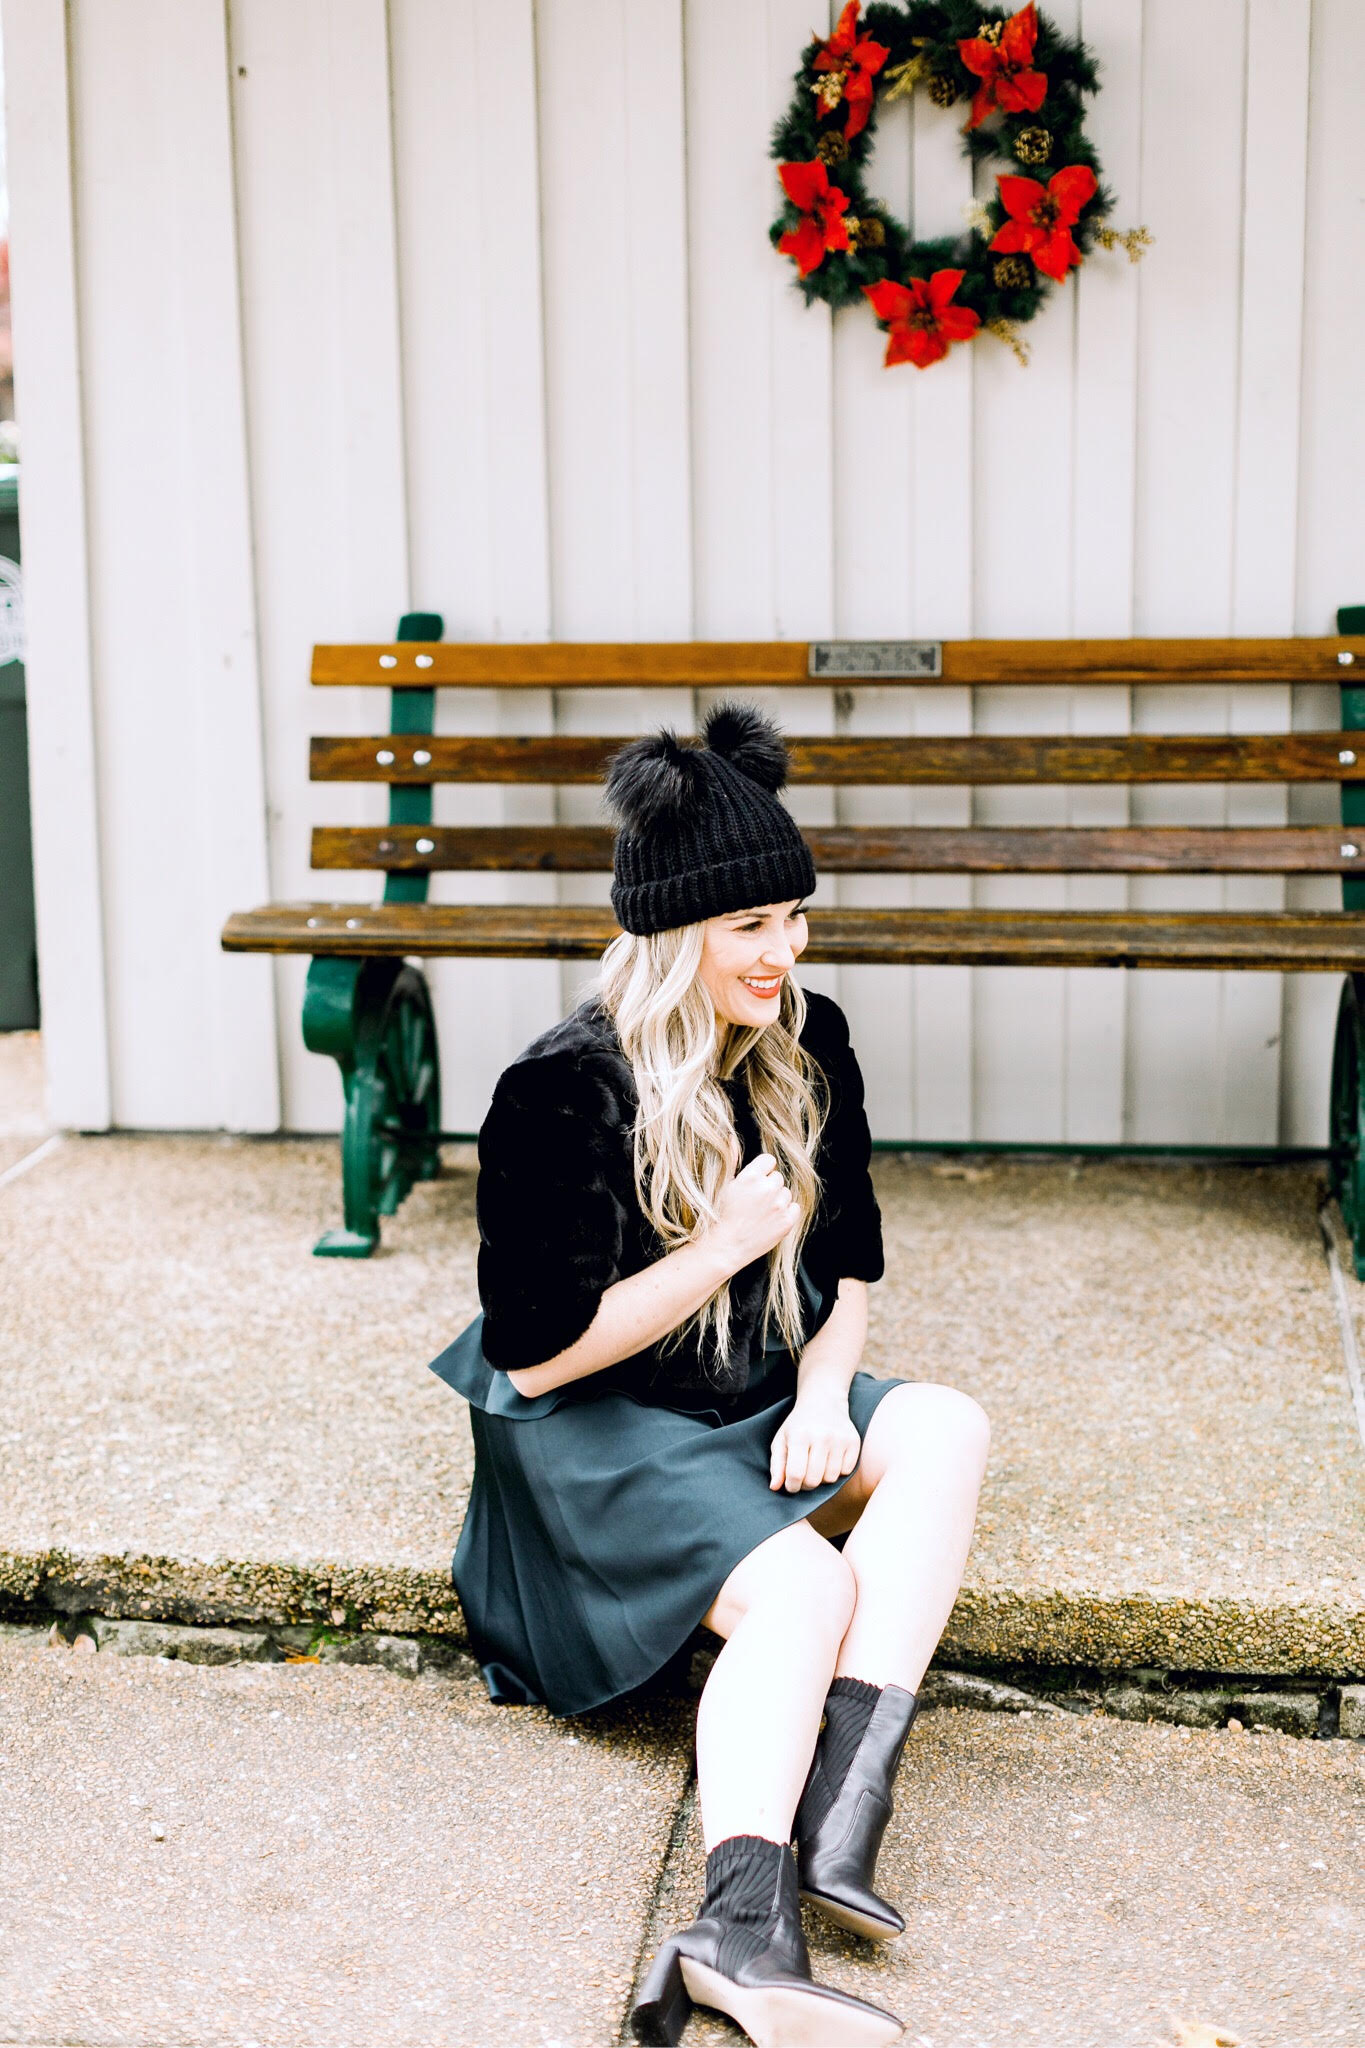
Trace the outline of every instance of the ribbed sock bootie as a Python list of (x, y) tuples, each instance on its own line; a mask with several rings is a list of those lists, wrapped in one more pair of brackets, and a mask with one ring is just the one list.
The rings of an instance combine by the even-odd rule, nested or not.
[(883, 2009), (814, 1983), (802, 1927), (796, 1865), (789, 1845), (754, 1836), (735, 1836), (718, 1843), (707, 1856), (705, 1892), (695, 1922), (665, 1943), (652, 1966), (631, 2017), (636, 2040), (656, 2048), (675, 2048), (693, 2002), (727, 2012), (759, 2048), (798, 2048), (818, 2042), (822, 2048), (880, 2048), (901, 2038), (902, 2022)]
[(836, 1677), (827, 1698), (825, 1718), (796, 1817), (795, 1830), (801, 1895), (841, 1926), (873, 1939), (888, 1939), (904, 1932), (904, 1919), (895, 1907), (872, 1890), (876, 1860), (892, 1810), (892, 1792), (903, 1748), (919, 1707), (915, 1693), (896, 1686), (879, 1688), (862, 1680)]

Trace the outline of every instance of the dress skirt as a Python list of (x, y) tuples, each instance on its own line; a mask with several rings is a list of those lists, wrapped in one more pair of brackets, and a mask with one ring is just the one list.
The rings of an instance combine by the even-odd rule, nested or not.
[[(528, 1400), (483, 1356), (480, 1315), (431, 1367), (469, 1402), (477, 1466), (451, 1573), (490, 1696), (496, 1703), (543, 1703), (557, 1716), (585, 1713), (645, 1684), (685, 1645), (733, 1568), (766, 1538), (802, 1519), (840, 1490), (843, 1478), (793, 1493), (770, 1489), (770, 1443), (794, 1403), (797, 1364), (785, 1347), (763, 1351), (743, 1393), (715, 1407), (667, 1408), (612, 1389), (595, 1396), (576, 1386)], [(848, 1410), (861, 1438), (879, 1401), (901, 1382), (854, 1374)]]

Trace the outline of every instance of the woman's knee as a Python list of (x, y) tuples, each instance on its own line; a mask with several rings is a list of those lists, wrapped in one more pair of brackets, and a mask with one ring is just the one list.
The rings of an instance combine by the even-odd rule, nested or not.
[(755, 1548), (729, 1575), (705, 1623), (727, 1637), (740, 1618), (760, 1610), (776, 1618), (789, 1613), (794, 1623), (808, 1630), (824, 1627), (839, 1641), (853, 1615), (857, 1591), (853, 1570), (836, 1548), (803, 1521), (782, 1530)]
[(922, 1457), (931, 1447), (936, 1457), (949, 1456), (957, 1460), (977, 1462), (984, 1467), (991, 1436), (991, 1422), (980, 1402), (957, 1388), (933, 1382), (909, 1382), (881, 1400), (869, 1426), (865, 1454), (870, 1451), (874, 1459), (913, 1454)]

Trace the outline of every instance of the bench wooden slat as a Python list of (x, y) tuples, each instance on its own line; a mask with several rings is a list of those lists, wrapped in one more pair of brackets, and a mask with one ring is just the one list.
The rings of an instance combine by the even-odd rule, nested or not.
[[(1111, 737), (977, 736), (961, 738), (789, 737), (790, 776), (794, 784), (852, 785), (915, 784), (977, 785), (1114, 782), (1335, 782), (1365, 780), (1365, 743), (1358, 732), (1303, 732), (1265, 735), (1142, 735)], [(446, 782), (583, 784), (599, 780), (609, 756), (623, 746), (623, 736), (390, 736), (317, 736), (310, 743), (310, 774), (315, 781), (427, 784)]]
[[(761, 643), (495, 643), (407, 642), (360, 645), (319, 645), (313, 649), (312, 682), (320, 686), (369, 685), (402, 688), (443, 686), (516, 688), (677, 685), (711, 688), (840, 684), (840, 679), (808, 674), (808, 642)], [(1298, 637), (1288, 638), (1103, 639), (1018, 641), (968, 640), (943, 642), (940, 677), (905, 679), (913, 687), (988, 685), (1040, 686), (1077, 683), (1168, 684), (1196, 681), (1247, 682), (1340, 682), (1343, 652), (1365, 665), (1365, 636)], [(878, 685), (896, 687), (898, 678), (882, 678)]]
[[(1365, 914), (1347, 912), (1219, 913), (843, 909), (811, 912), (808, 959), (815, 962), (1241, 969), (1365, 972)], [(345, 955), (596, 958), (618, 929), (609, 910), (592, 906), (283, 904), (238, 914), (229, 919), (222, 936), (224, 950)]]
[[(1357, 842), (1339, 827), (1256, 828), (1164, 827), (1076, 828), (955, 828), (804, 826), (817, 868), (833, 873), (1365, 873), (1365, 834)], [(614, 833), (608, 826), (392, 826), (313, 828), (311, 865), (320, 870), (603, 873), (611, 869)]]

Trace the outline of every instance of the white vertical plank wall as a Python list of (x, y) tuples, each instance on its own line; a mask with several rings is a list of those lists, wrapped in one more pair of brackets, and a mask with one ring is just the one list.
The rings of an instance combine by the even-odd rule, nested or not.
[[(378, 823), (385, 816), (381, 790), (308, 784), (309, 733), (383, 730), (389, 699), (379, 691), (337, 691), (315, 704), (307, 679), (314, 640), (387, 640), (410, 597), (388, 33), (384, 0), (299, 0), (283, 9), (266, 0), (235, 0), (230, 10), (242, 299), (274, 894), (283, 899), (371, 897), (375, 878), (343, 873), (317, 878), (309, 868), (309, 832), (313, 822)], [(294, 1129), (327, 1128), (339, 1120), (342, 1093), (334, 1063), (305, 1052), (298, 1025), (306, 962), (289, 958), (277, 970), (285, 1120)]]
[[(404, 608), (440, 610), (451, 639), (589, 639), (1325, 633), (1338, 604), (1365, 601), (1365, 417), (1355, 339), (1365, 321), (1365, 17), (1356, 0), (1207, 0), (1195, 40), (1183, 0), (1051, 0), (1054, 18), (1086, 35), (1103, 68), (1091, 123), (1125, 225), (1146, 222), (1157, 239), (1142, 266), (1098, 252), (1027, 333), (1029, 368), (987, 336), (927, 372), (885, 369), (871, 318), (804, 308), (766, 235), (778, 194), (767, 142), (810, 28), (833, 20), (830, 0), (511, 0), (495, 15), (470, 0), (3, 0), (10, 150), (41, 963), (53, 1114), (74, 1125), (331, 1129), (341, 1109), (335, 1069), (301, 1047), (302, 964), (219, 957), (222, 914), (271, 896), (374, 897), (378, 878), (309, 869), (311, 824), (381, 819), (383, 791), (308, 784), (307, 736), (382, 726), (385, 694), (308, 688), (313, 641), (387, 638)], [(895, 1139), (1317, 1143), (1323, 1137), (1333, 978), (850, 968), (809, 972), (848, 1007), (878, 1135)], [(763, 693), (792, 730), (863, 732), (1230, 730), (1331, 724), (1332, 689), (865, 690)], [(934, 823), (1329, 820), (1331, 791), (1192, 789), (794, 793), (801, 818)], [(500, 1066), (580, 992), (586, 975), (544, 963), (440, 963), (431, 969), (443, 1038), (445, 1127), (474, 1129)], [(826, 881), (822, 902), (1134, 906), (1335, 902), (1330, 880), (928, 877)], [(924, 235), (956, 230), (973, 192), (960, 121), (921, 96), (884, 112), (872, 182)], [(447, 693), (437, 704), (442, 731), (634, 731), (657, 716), (691, 727), (705, 697), (588, 691)], [(596, 793), (439, 789), (437, 818), (596, 817)], [(439, 876), (435, 898), (602, 900), (603, 878)]]
[(91, 606), (114, 1122), (174, 1128), (202, 1120), (265, 1130), (279, 1121), (269, 962), (235, 977), (213, 933), (242, 893), (268, 886), (225, 27), (215, 0), (140, 0), (114, 11), (84, 0), (70, 11), (73, 104), (82, 144), (75, 161)]
[(80, 1129), (106, 1129), (111, 1119), (103, 889), (99, 842), (99, 765), (92, 690), (86, 503), (67, 28), (64, 10), (36, 0), (5, 0), (0, 26), (4, 38), (11, 267), (17, 396), (28, 457), (23, 483), (23, 568), (27, 614), (26, 674), (31, 806), (48, 1114), (59, 1124)]
[[(1309, 110), (1299, 460), (1295, 505), (1297, 532), (1294, 631), (1313, 631), (1341, 603), (1358, 603), (1365, 588), (1365, 495), (1351, 481), (1365, 474), (1365, 404), (1361, 399), (1358, 338), (1365, 318), (1365, 266), (1354, 256), (1365, 241), (1365, 127), (1357, 117), (1365, 96), (1365, 38), (1357, 0), (1313, 0), (1308, 95)], [(1329, 978), (1303, 976), (1287, 978), (1280, 1136), (1287, 1143), (1316, 1143), (1326, 1123), (1328, 1068), (1318, 1049), (1330, 1042), (1336, 991)], [(1337, 714), (1336, 691), (1327, 687), (1298, 690), (1293, 722), (1300, 727), (1331, 725)], [(1333, 792), (1310, 789), (1291, 793), (1290, 817), (1297, 822), (1326, 822), (1337, 817)], [(1329, 908), (1336, 897), (1329, 880), (1291, 882), (1290, 902)]]
[[(449, 640), (544, 640), (551, 631), (543, 337), (539, 266), (525, 257), (541, 243), (534, 20), (530, 0), (511, 0), (494, 14), (474, 0), (391, 0), (390, 17), (397, 242), (411, 588), (413, 608), (441, 612)], [(445, 960), (428, 963), (441, 1045), (444, 1128), (474, 1130), (507, 1055), (554, 1021), (560, 1009), (560, 976), (554, 963)], [(436, 729), (445, 732), (549, 732), (553, 722), (548, 691), (437, 693)], [(437, 822), (530, 822), (551, 816), (552, 799), (540, 792), (438, 785), (432, 810)], [(432, 878), (431, 900), (554, 901), (553, 877), (440, 874)]]
[[(553, 631), (562, 640), (687, 639), (692, 635), (685, 146), (682, 21), (678, 0), (540, 0), (537, 8)], [(654, 716), (686, 732), (692, 723), (691, 693), (580, 689), (557, 692), (556, 725), (561, 732), (637, 732)], [(559, 816), (568, 822), (602, 822), (598, 791), (573, 787), (558, 794)], [(561, 901), (606, 902), (606, 876), (561, 877)], [(564, 1004), (577, 1000), (594, 978), (591, 968), (567, 967), (562, 974)]]

